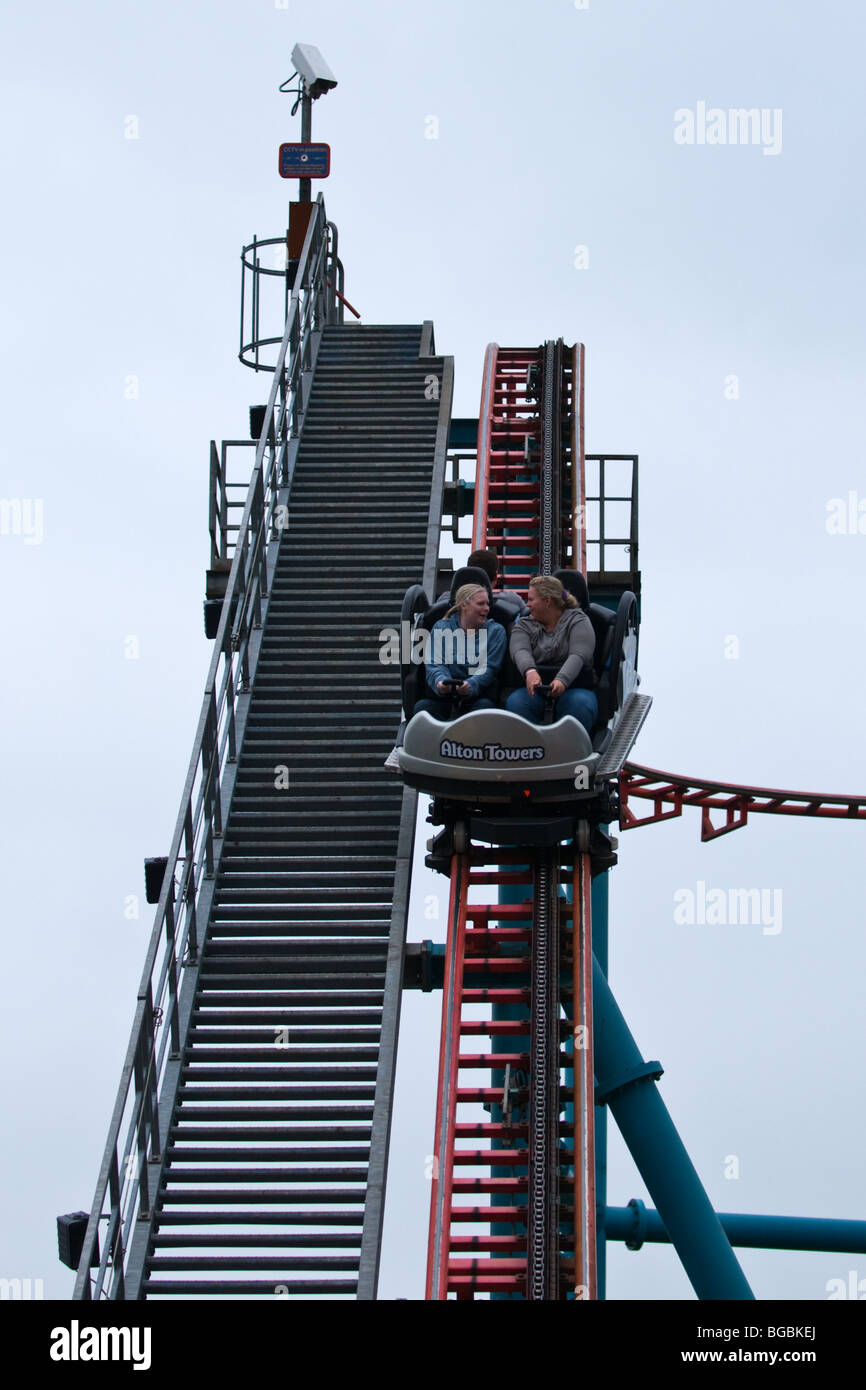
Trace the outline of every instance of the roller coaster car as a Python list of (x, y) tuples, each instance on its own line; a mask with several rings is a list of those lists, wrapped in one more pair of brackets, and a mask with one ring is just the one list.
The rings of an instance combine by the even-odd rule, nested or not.
[[(439, 798), (524, 807), (528, 804), (584, 801), (597, 796), (624, 763), (650, 705), (649, 697), (637, 694), (638, 613), (636, 596), (627, 590), (615, 611), (590, 602), (585, 578), (576, 571), (559, 570), (555, 573), (589, 616), (596, 634), (593, 668), (582, 681), (597, 693), (599, 715), (591, 734), (571, 715), (538, 726), (503, 708), (484, 709), (462, 714), (455, 699), (453, 721), (440, 721), (424, 711), (412, 716), (416, 702), (429, 695), (418, 630), (429, 630), (445, 615), (459, 586), (471, 581), (485, 584), (491, 596), (490, 617), (505, 626), (507, 636), (520, 614), (515, 604), (493, 595), (485, 573), (466, 566), (455, 573), (449, 594), (431, 605), (421, 585), (409, 587), (403, 600), (401, 631), (412, 638), (403, 642), (402, 684), (404, 709), (408, 719), (396, 757), (405, 783)], [(491, 697), (504, 704), (506, 695), (524, 684), (508, 654)], [(543, 681), (553, 680), (557, 668), (538, 668)]]

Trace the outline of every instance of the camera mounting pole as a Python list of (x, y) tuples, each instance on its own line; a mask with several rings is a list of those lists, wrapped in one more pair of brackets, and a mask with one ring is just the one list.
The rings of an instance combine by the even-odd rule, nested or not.
[[(300, 80), (301, 94), (301, 141), (306, 144), (311, 142), (311, 128), (312, 98), (306, 81), (302, 76)], [(299, 183), (299, 201), (303, 203), (311, 203), (311, 192), (312, 182), (310, 178), (300, 178)]]

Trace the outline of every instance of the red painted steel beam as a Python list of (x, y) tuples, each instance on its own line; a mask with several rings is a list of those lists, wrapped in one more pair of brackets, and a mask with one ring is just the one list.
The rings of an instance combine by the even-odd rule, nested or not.
[(526, 1248), (526, 1237), (516, 1236), (471, 1235), (452, 1237), (452, 1249), (458, 1252), (474, 1250), (482, 1251), (518, 1253), (525, 1252)]
[(500, 951), (503, 945), (507, 944), (511, 945), (529, 942), (530, 936), (526, 930), (517, 928), (501, 928), (495, 929), (493, 936), (486, 928), (482, 929), (467, 929), (466, 936), (466, 946), (487, 950)]
[(522, 1293), (525, 1289), (525, 1279), (521, 1280), (505, 1276), (497, 1278), (493, 1276), (487, 1276), (483, 1278), (475, 1276), (451, 1276), (448, 1282), (449, 1291), (456, 1292), (459, 1299), (463, 1297), (471, 1298), (475, 1292)]
[[(527, 1206), (493, 1206), (463, 1205), (453, 1208), (451, 1220), (477, 1224), (492, 1223), (504, 1223), (516, 1225), (526, 1224)], [(562, 1219), (571, 1219), (572, 1208), (560, 1205), (560, 1212)]]
[(528, 1189), (528, 1178), (524, 1177), (491, 1177), (453, 1178), (452, 1183), (454, 1195), (477, 1193), (526, 1193)]
[(527, 1212), (526, 1206), (514, 1206), (500, 1205), (493, 1206), (463, 1205), (452, 1208), (452, 1220), (456, 1222), (464, 1222), (478, 1224), (506, 1223), (515, 1224), (525, 1224)]
[[(519, 921), (521, 912), (526, 912), (526, 903), (505, 903), (492, 902), (488, 903), (470, 903), (466, 909), (467, 918), (477, 916), (484, 920), (499, 922), (505, 920), (510, 917)], [(476, 870), (472, 875), (472, 882), (477, 885), (499, 887), (498, 881), (492, 879), (492, 875), (480, 873)], [(512, 871), (508, 873), (508, 881), (519, 879), (518, 875)]]
[(501, 1069), (508, 1065), (515, 1069), (525, 1070), (529, 1065), (529, 1053), (508, 1053), (460, 1054), (459, 1067), (467, 1069), (484, 1069), (488, 1070)]
[(469, 1004), (489, 1003), (512, 1004), (530, 1002), (531, 992), (528, 986), (523, 987), (497, 989), (495, 988), (487, 988), (465, 989), (463, 993), (463, 1002)]
[(575, 1283), (578, 1297), (591, 1300), (597, 1299), (595, 1192), (594, 1085), (592, 976), (593, 962), (591, 900), (591, 856), (587, 853), (575, 853), (572, 885), (573, 945), (574, 1107), (574, 1199)]
[[(524, 1037), (528, 1035), (529, 1027), (529, 1020), (502, 1020), (495, 1022), (488, 1020), (470, 1020), (461, 1023), (461, 1035), (468, 1035), (489, 1034), (499, 1036), (511, 1036)], [(572, 1025), (566, 1020), (562, 1020), (560, 1026), (561, 1036), (564, 1038), (570, 1035)]]
[[(458, 1090), (458, 1101), (468, 1103), (472, 1102), (483, 1104), (487, 1102), (502, 1103), (502, 1088), (467, 1087)], [(563, 1104), (574, 1100), (574, 1088), (562, 1086), (560, 1090), (560, 1098)], [(520, 1089), (525, 1093), (526, 1087)]]
[(524, 959), (517, 957), (513, 958), (483, 957), (472, 957), (465, 960), (465, 971), (489, 971), (493, 973), (505, 974), (526, 973), (529, 967), (528, 962)]
[[(674, 775), (627, 762), (620, 775), (621, 825), (623, 830), (681, 816), (683, 806), (698, 806), (701, 810), (701, 840), (708, 841), (746, 825), (750, 813), (778, 814), (840, 819), (866, 820), (866, 797), (816, 793), (738, 785)], [(638, 816), (628, 802), (635, 799), (652, 801), (654, 809), (648, 815)], [(724, 824), (718, 825), (712, 821), (712, 810), (724, 813)]]
[(584, 391), (585, 365), (585, 350), (583, 345), (578, 343), (573, 350), (573, 408), (571, 422), (571, 436), (572, 458), (576, 481), (574, 489), (572, 517), (571, 521), (574, 564), (581, 574), (586, 575), (587, 554), (586, 549), (586, 493), (585, 470)]
[(527, 1152), (525, 1148), (516, 1150), (498, 1149), (454, 1149), (454, 1163), (466, 1166), (487, 1166), (494, 1167), (525, 1166), (527, 1161)]
[(477, 447), (476, 492), (472, 539), (473, 550), (483, 547), (486, 533), (492, 422), (494, 407), (493, 387), (495, 382), (499, 349), (498, 344), (492, 343), (486, 348), (482, 379), (482, 390), (479, 419)]
[(507, 1125), (503, 1122), (482, 1121), (458, 1123), (455, 1132), (455, 1138), (463, 1138), (484, 1137), (490, 1135), (500, 1137), (507, 1135), (514, 1137), (525, 1137), (528, 1133), (528, 1124), (517, 1122)]
[(447, 1292), (447, 1267), (450, 1232), (454, 1137), (458, 1095), (459, 1035), (466, 907), (469, 877), (469, 864), (466, 856), (455, 855), (452, 860), (447, 943), (445, 961), (436, 1120), (426, 1292), (427, 1300), (445, 1299)]

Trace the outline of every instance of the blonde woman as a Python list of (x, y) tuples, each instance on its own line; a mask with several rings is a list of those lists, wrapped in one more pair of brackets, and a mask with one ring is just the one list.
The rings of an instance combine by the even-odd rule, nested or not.
[(556, 700), (556, 718), (572, 714), (590, 733), (598, 714), (598, 700), (590, 686), (594, 683), (593, 660), (595, 645), (595, 634), (590, 619), (558, 579), (548, 576), (535, 576), (530, 583), (527, 602), (529, 613), (512, 627), (510, 646), (511, 655), (526, 687), (512, 693), (506, 701), (506, 708), (536, 724), (542, 724), (545, 701), (534, 692), (543, 682), (537, 666), (556, 667), (556, 676), (549, 685)]
[(454, 718), (446, 682), (460, 682), (454, 693), (460, 702), (460, 713), (494, 706), (489, 694), (499, 673), (506, 652), (506, 634), (501, 624), (489, 619), (490, 601), (486, 587), (471, 582), (460, 587), (455, 594), (455, 602), (442, 619), (434, 625), (429, 638), (426, 676), (430, 697), (417, 701), (412, 714), (425, 710), (443, 721)]

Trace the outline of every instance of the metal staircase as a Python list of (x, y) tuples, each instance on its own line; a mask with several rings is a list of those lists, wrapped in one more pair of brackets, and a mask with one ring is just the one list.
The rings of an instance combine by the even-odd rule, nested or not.
[(433, 356), (432, 326), (342, 326), (333, 296), (333, 237), (320, 199), (304, 247), (232, 565), (205, 700), (139, 994), (139, 1002), (73, 1297), (128, 1299), (203, 1296), (376, 1296), (416, 800), (383, 766), (401, 713), (399, 667), (382, 663), (382, 628), (397, 611), (409, 576), (434, 583), (452, 386), (452, 360)]
[[(431, 376), (441, 381), (443, 359), (419, 357), (421, 328), (333, 326), (323, 335), (289, 499), (289, 523), (280, 544), (231, 811), (229, 816), (155, 1215), (152, 1253), (146, 1257), (145, 1294), (331, 1294), (357, 1294), (378, 1069), (393, 1072), (393, 1045), (383, 1054), (382, 1017), (404, 797), (402, 784), (382, 770), (400, 712), (396, 670), (380, 663), (382, 616), (397, 611), (407, 576), (423, 570), (440, 401), (424, 397)], [(233, 1253), (226, 1253), (225, 1225), (231, 1227)]]

